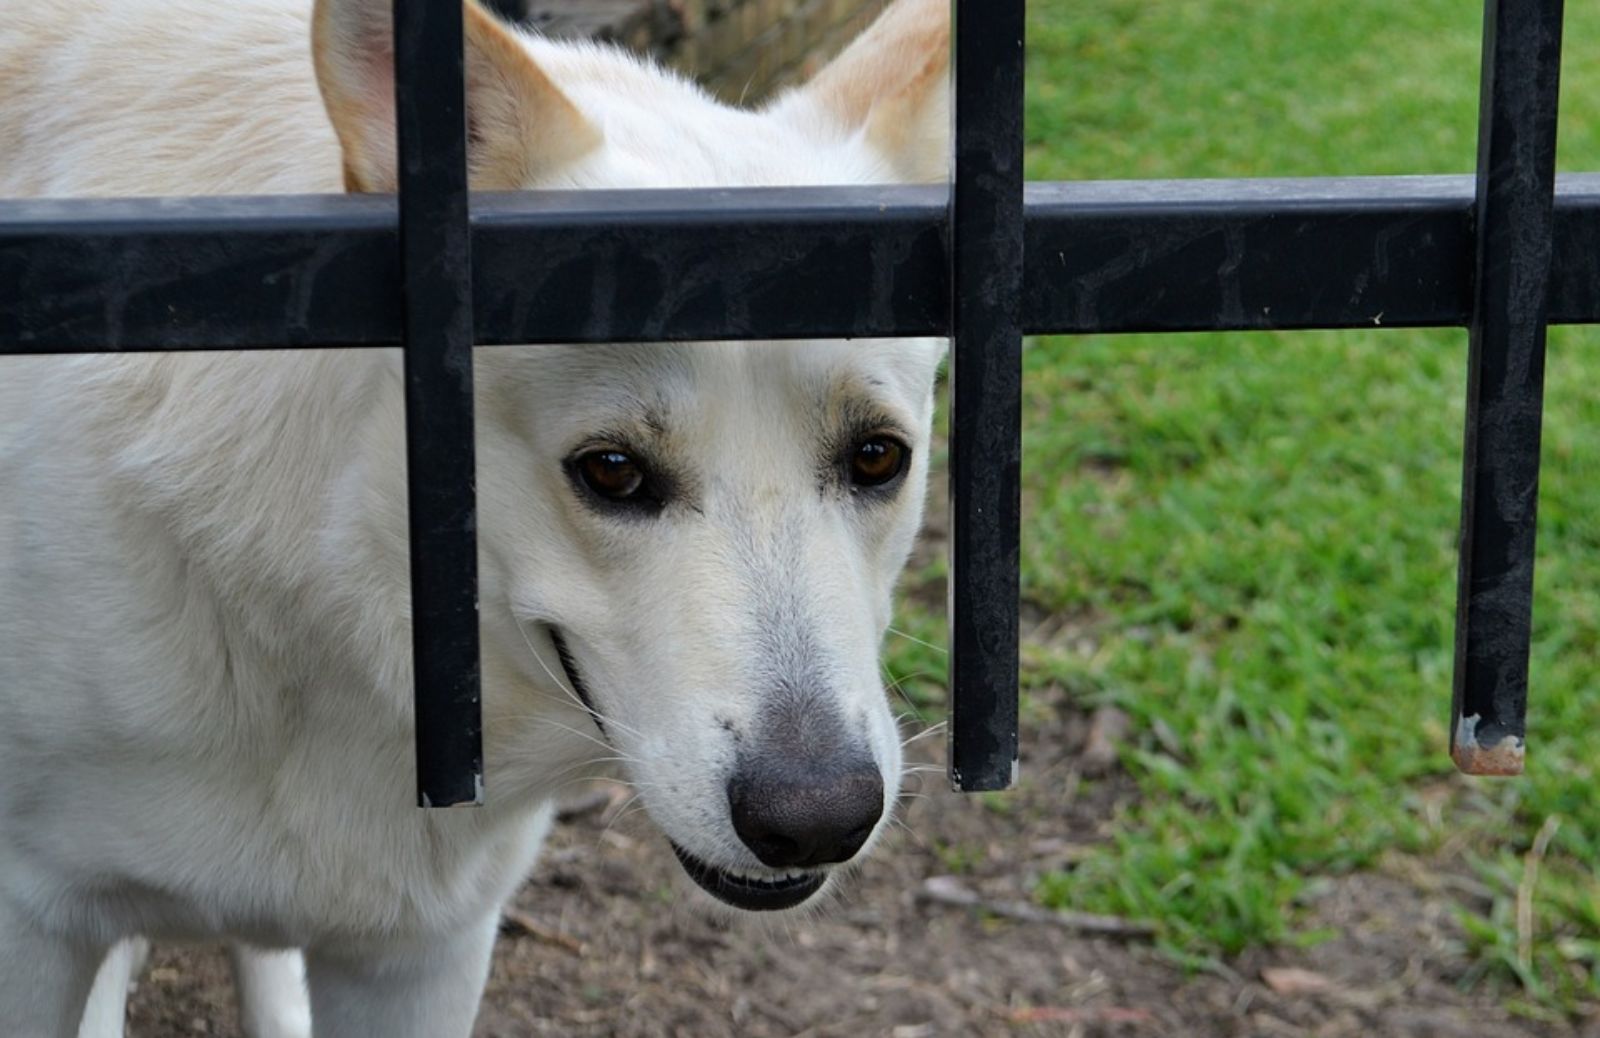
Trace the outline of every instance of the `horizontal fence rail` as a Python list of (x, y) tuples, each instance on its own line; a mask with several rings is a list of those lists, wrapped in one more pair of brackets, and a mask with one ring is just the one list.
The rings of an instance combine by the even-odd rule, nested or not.
[[(943, 189), (855, 187), (474, 195), (471, 219), (475, 337), (478, 344), (939, 335), (948, 333), (949, 280), (948, 195)], [(1029, 334), (1469, 325), (1473, 315), (1474, 179), (1470, 175), (1326, 179), (1035, 183), (1026, 188), (1022, 325)], [(333, 196), (164, 200), (0, 200), (0, 280), (12, 298), (0, 312), (0, 354), (400, 345), (404, 329), (392, 293), (399, 282), (396, 207), (392, 197)], [(1572, 174), (1557, 179), (1549, 315), (1552, 324), (1600, 323), (1600, 174)]]
[[(948, 335), (953, 253), (948, 193), (938, 188), (877, 187), (474, 195), (468, 226), (474, 341), (480, 344)], [(1469, 327), (1480, 314), (1478, 181), (1468, 175), (1329, 179), (1112, 182), (1027, 185), (1023, 215), (1022, 330), (1031, 333), (1100, 333), (1441, 326)], [(335, 197), (0, 201), (1, 354), (401, 345), (406, 327), (393, 293), (402, 282), (398, 210), (392, 197)], [(1548, 323), (1600, 323), (1600, 173), (1557, 177), (1549, 220)], [(1518, 733), (1525, 694), (1526, 623), (1496, 645), (1486, 703), (1505, 699), (1510, 733)], [(460, 766), (440, 770), (470, 781), (435, 803), (477, 800), (476, 730), (465, 731)], [(1465, 718), (1473, 705), (1458, 689), (1455, 715)], [(1001, 785), (1006, 768), (992, 767), (981, 783)], [(1528, 569), (1532, 538), (1524, 538), (1518, 573)], [(1519, 585), (1516, 616), (1525, 616), (1527, 588)], [(1469, 770), (1514, 770), (1467, 759)]]

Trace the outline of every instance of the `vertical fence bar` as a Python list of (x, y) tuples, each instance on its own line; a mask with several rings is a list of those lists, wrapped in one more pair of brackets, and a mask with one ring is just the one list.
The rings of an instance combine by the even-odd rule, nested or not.
[(1470, 342), (1451, 749), (1456, 765), (1469, 774), (1519, 774), (1523, 766), (1531, 625), (1544, 363), (1552, 249), (1554, 176), (1563, 0), (1486, 0), (1476, 210), (1475, 297)]
[(477, 576), (471, 298), (462, 3), (458, 0), (394, 0), (400, 227), (403, 281), (409, 522), (411, 565), (418, 799), (423, 808), (483, 802)]
[(951, 574), (949, 583), (951, 719), (950, 778), (958, 790), (1006, 789), (1014, 781), (1017, 762), (1019, 552), (1021, 439), (1021, 293), (1023, 262), (1023, 110), (1025, 0), (963, 0), (957, 4), (953, 34), (956, 53), (955, 146), (952, 215), (950, 475)]

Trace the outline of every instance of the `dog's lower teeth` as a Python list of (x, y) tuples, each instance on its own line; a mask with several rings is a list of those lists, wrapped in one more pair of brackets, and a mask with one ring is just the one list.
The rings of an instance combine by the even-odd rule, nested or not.
[(801, 881), (807, 878), (808, 874), (804, 872), (764, 873), (757, 873), (735, 869), (724, 869), (722, 873), (731, 879), (747, 884), (765, 886), (781, 886)]

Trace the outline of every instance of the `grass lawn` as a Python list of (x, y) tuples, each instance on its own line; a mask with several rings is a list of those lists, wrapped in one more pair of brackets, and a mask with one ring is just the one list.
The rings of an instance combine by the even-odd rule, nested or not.
[[(1520, 985), (1529, 1013), (1560, 1011), (1600, 995), (1600, 808), (1594, 764), (1600, 731), (1600, 333), (1565, 327), (1551, 331), (1527, 777), (1480, 781), (1457, 776), (1447, 756), (1466, 334), (1457, 330), (1057, 338), (1036, 341), (1026, 353), (1023, 587), (1030, 604), (1068, 618), (1063, 635), (1025, 647), (1024, 686), (1062, 685), (1082, 703), (1115, 703), (1137, 720), (1123, 759), (1142, 789), (1096, 857), (1040, 883), (1044, 902), (1159, 919), (1165, 947), (1198, 963), (1254, 944), (1309, 940), (1296, 906), (1328, 874), (1364, 868), (1464, 870), (1479, 891), (1461, 913), (1482, 982)], [(1055, 179), (1470, 172), (1475, 152), (1481, 4), (1456, 0), (1311, 2), (1203, 0), (1033, 0), (1029, 22), (1028, 176)], [(1563, 170), (1600, 170), (1600, 5), (1569, 4), (1560, 163)], [(938, 652), (895, 638), (889, 668), (926, 692), (944, 676)], [(1519, 940), (1516, 903), (1540, 830), (1548, 844), (1533, 890), (1533, 926)], [(908, 603), (898, 626), (942, 642), (941, 620)]]

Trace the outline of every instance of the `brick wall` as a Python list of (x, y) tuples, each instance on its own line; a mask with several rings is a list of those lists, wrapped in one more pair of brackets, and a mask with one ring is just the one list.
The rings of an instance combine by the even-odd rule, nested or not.
[(753, 102), (804, 78), (856, 36), (883, 6), (883, 0), (493, 0), (494, 6), (519, 16), (551, 35), (603, 38), (653, 54), (694, 76), (727, 100)]

